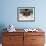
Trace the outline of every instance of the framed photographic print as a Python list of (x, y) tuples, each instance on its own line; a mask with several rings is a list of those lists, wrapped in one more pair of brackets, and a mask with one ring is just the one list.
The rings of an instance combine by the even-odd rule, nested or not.
[(35, 21), (35, 7), (18, 7), (17, 10), (17, 20), (23, 22), (27, 22), (30, 21), (28, 22)]

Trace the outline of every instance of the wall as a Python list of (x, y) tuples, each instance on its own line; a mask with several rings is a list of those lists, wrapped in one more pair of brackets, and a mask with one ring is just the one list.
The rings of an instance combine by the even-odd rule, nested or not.
[[(29, 28), (34, 27), (39, 27), (46, 28), (46, 20), (45, 22), (46, 18), (46, 7), (45, 3), (46, 5), (46, 0), (18, 0), (20, 1), (16, 0), (0, 0), (0, 1), (1, 6), (0, 4), (1, 8), (0, 21), (0, 25), (4, 25), (3, 26), (5, 25), (6, 26), (10, 24), (12, 24), (17, 28), (28, 28), (31, 27)], [(17, 7), (35, 7), (35, 22), (18, 22), (17, 19)]]

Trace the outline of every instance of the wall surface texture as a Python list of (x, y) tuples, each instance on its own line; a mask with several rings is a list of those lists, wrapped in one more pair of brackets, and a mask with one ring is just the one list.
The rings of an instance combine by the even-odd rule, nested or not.
[[(0, 27), (3, 28), (1, 27), (6, 27), (10, 24), (12, 24), (17, 28), (23, 28), (21, 29), (26, 28), (32, 28), (30, 27), (35, 28), (37, 27), (46, 28), (46, 7), (45, 3), (46, 5), (46, 0), (0, 0)], [(35, 7), (35, 22), (18, 22), (17, 19), (17, 7)]]

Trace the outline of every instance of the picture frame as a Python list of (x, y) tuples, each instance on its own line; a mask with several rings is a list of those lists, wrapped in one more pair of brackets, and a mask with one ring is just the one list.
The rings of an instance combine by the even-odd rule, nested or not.
[(17, 21), (20, 22), (34, 22), (35, 20), (35, 7), (18, 7), (17, 10)]

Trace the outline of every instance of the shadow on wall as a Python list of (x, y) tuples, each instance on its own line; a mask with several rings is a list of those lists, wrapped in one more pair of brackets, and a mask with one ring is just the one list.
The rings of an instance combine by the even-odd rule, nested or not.
[(1, 34), (7, 30), (5, 30), (3, 29), (7, 27), (3, 24), (0, 24), (0, 43), (2, 43), (2, 38), (3, 34)]

